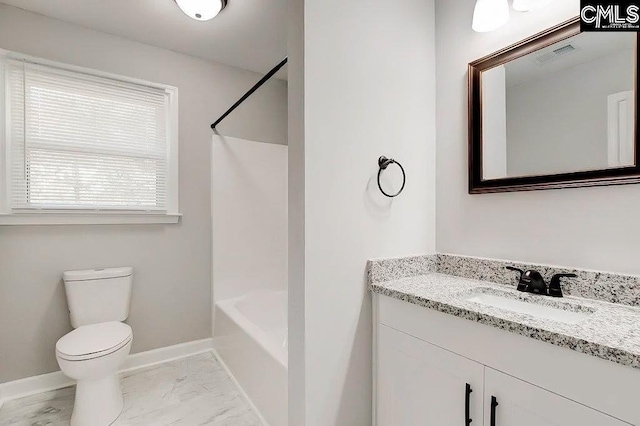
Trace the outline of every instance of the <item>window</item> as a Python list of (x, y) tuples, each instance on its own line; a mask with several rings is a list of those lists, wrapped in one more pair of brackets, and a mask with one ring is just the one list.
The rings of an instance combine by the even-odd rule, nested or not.
[(177, 216), (177, 89), (165, 86), (28, 60), (7, 58), (4, 62), (5, 85), (5, 172), (6, 182), (2, 215), (21, 216), (37, 213), (42, 216), (55, 214), (67, 217), (119, 215)]

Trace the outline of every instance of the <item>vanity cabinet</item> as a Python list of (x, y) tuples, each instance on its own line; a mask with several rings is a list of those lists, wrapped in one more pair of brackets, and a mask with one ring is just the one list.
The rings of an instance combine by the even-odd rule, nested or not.
[(637, 392), (640, 387), (640, 371), (542, 342), (385, 296), (375, 294), (374, 299), (374, 336), (373, 359), (374, 391), (373, 424), (377, 426), (607, 426), (640, 425), (640, 407), (637, 402)]
[(377, 410), (378, 426), (443, 425), (463, 425), (467, 414), (472, 419), (476, 419), (474, 425), (480, 425), (482, 416), (482, 395), (484, 366), (381, 324), (378, 331)]
[[(485, 396), (485, 413), (484, 426), (555, 426), (559, 425), (594, 426), (627, 426), (628, 424), (568, 399), (490, 368), (485, 368), (485, 380), (484, 384)], [(496, 402), (498, 406), (492, 407)]]

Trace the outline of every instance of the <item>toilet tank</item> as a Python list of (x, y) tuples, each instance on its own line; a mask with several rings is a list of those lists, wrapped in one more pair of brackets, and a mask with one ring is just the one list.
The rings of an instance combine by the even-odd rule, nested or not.
[(72, 327), (77, 328), (81, 326), (111, 321), (124, 321), (129, 314), (133, 276), (133, 267), (120, 267), (112, 268), (85, 270), (67, 271), (63, 273), (63, 277)]

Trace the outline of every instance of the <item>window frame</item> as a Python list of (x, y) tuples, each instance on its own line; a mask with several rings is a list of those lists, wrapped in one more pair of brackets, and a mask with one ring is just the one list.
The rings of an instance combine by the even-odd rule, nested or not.
[[(93, 224), (112, 224), (177, 223), (181, 216), (179, 212), (179, 142), (178, 91), (176, 87), (87, 68), (60, 63), (4, 50), (0, 50), (0, 225), (36, 225)], [(166, 210), (94, 209), (25, 209), (13, 208), (11, 204), (11, 151), (9, 95), (9, 81), (6, 74), (7, 60), (25, 61), (32, 64), (55, 68), (75, 74), (83, 74), (88, 77), (106, 78), (111, 80), (165, 90), (168, 99), (167, 136), (168, 137)]]

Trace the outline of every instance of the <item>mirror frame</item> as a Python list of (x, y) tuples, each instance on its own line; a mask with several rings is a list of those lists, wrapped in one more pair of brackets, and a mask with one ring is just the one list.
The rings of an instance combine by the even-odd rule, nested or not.
[(601, 186), (640, 183), (640, 150), (638, 121), (639, 91), (638, 67), (639, 63), (638, 46), (640, 42), (640, 32), (636, 37), (634, 81), (635, 101), (635, 166), (555, 174), (500, 178), (483, 180), (482, 135), (482, 98), (481, 73), (496, 66), (502, 65), (540, 49), (581, 33), (580, 26), (580, 18), (576, 17), (533, 36), (468, 64), (468, 103), (469, 108), (468, 125), (469, 139), (468, 144), (469, 194), (524, 191), (580, 187)]

